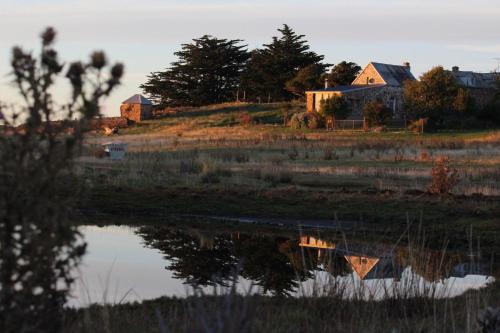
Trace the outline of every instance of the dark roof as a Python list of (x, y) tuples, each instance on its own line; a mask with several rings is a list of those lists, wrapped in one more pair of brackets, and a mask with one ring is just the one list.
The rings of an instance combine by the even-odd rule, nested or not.
[(371, 63), (382, 77), (386, 84), (392, 86), (403, 86), (404, 81), (408, 80), (412, 81), (416, 80), (411, 72), (409, 67), (398, 65), (385, 64), (381, 63), (371, 62)]
[(475, 88), (482, 88), (491, 89), (497, 87), (497, 82), (500, 78), (500, 73), (479, 73), (470, 71), (466, 71), (452, 70), (451, 73), (455, 78), (457, 82), (460, 86)]
[(121, 103), (124, 104), (135, 104), (148, 105), (152, 105), (152, 103), (150, 100), (143, 96), (139, 94), (135, 94), (126, 100)]
[(383, 85), (350, 85), (346, 86), (337, 86), (323, 89), (310, 91), (311, 92), (349, 92), (359, 90), (375, 88), (385, 86)]

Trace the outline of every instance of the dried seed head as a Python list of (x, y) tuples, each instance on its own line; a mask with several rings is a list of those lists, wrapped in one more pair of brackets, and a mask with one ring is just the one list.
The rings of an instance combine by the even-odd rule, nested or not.
[(106, 66), (107, 62), (107, 59), (105, 53), (102, 51), (96, 51), (92, 53), (90, 57), (91, 59), (91, 66), (99, 70)]

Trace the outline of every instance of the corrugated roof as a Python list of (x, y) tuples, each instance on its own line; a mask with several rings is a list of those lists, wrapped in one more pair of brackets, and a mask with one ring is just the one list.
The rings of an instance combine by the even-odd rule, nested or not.
[(371, 62), (371, 63), (382, 77), (386, 84), (392, 86), (403, 86), (404, 81), (408, 80), (412, 81), (416, 80), (411, 72), (409, 67), (397, 65), (385, 64), (381, 63)]
[(350, 92), (360, 90), (375, 88), (385, 86), (382, 84), (377, 85), (373, 84), (375, 85), (359, 85), (339, 86), (322, 89), (310, 91), (311, 92)]
[(460, 71), (454, 70), (456, 71), (450, 71), (457, 81), (458, 84), (465, 87), (489, 89), (496, 88), (497, 86), (497, 82), (500, 78), (500, 73), (480, 73), (469, 71)]
[(139, 94), (135, 94), (126, 100), (121, 103), (126, 104), (135, 104), (148, 105), (152, 105), (152, 103), (150, 100), (143, 96)]

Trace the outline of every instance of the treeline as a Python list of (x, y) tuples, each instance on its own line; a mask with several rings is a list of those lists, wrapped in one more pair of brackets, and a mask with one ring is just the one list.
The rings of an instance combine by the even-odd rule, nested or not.
[(155, 103), (164, 106), (199, 106), (232, 101), (237, 99), (256, 102), (287, 101), (297, 98), (303, 98), (306, 90), (322, 88), (326, 78), (331, 86), (350, 84), (361, 69), (357, 64), (345, 61), (333, 66), (330, 72), (326, 72), (332, 65), (323, 62), (324, 56), (311, 51), (305, 36), (298, 34), (286, 24), (278, 30), (278, 36), (273, 37), (270, 43), (264, 44), (261, 48), (249, 51), (248, 46), (241, 40), (220, 39), (212, 36), (206, 35), (181, 46), (181, 50), (174, 54), (178, 59), (165, 70), (151, 73), (141, 88)]
[(441, 66), (437, 66), (422, 75), (419, 81), (410, 81), (405, 83), (404, 91), (405, 109), (406, 115), (412, 119), (426, 119), (428, 129), (477, 128), (481, 128), (500, 125), (500, 75), (497, 81), (497, 89), (487, 89), (479, 97), (473, 93), (474, 89), (470, 89), (460, 86), (452, 73)]

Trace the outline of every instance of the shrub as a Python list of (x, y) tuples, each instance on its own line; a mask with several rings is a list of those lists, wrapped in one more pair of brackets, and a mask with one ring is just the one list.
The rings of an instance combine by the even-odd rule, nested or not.
[(244, 125), (248, 125), (256, 123), (255, 122), (255, 121), (254, 117), (253, 117), (247, 113), (243, 113), (239, 118), (239, 120), (240, 124)]
[(290, 126), (295, 129), (317, 129), (325, 127), (325, 121), (323, 117), (319, 114), (315, 112), (306, 112), (302, 113), (297, 113), (293, 115), (290, 122)]
[(428, 191), (430, 193), (440, 195), (449, 194), (459, 181), (458, 170), (450, 166), (450, 162), (448, 156), (441, 156), (436, 158), (432, 170), (432, 184), (429, 186)]
[[(120, 82), (124, 70), (121, 64), (113, 65), (106, 74), (107, 62), (105, 54), (99, 51), (92, 54), (89, 63), (75, 62), (70, 64), (66, 70), (66, 77), (69, 81), (71, 96), (69, 101), (55, 101), (51, 93), (55, 80), (62, 80), (64, 66), (53, 46), (56, 33), (51, 27), (41, 35), (42, 45), (39, 58), (35, 58), (32, 53), (17, 47), (13, 49), (11, 61), (13, 80), (24, 102), (20, 109), (13, 108), (0, 119), (0, 331), (5, 332), (62, 332), (64, 306), (74, 280), (75, 270), (85, 251), (85, 243), (72, 219), (81, 187), (75, 175), (74, 159), (80, 152), (83, 136), (93, 118), (99, 115), (99, 103), (101, 98), (109, 95)], [(24, 120), (23, 130), (6, 133), (20, 119)], [(62, 119), (57, 127), (51, 120), (56, 117)], [(3, 110), (0, 104), (0, 116)]]
[(363, 109), (363, 113), (366, 120), (370, 126), (377, 126), (384, 125), (392, 118), (393, 114), (392, 110), (388, 107), (385, 104), (381, 99), (376, 99), (366, 104)]
[(320, 104), (320, 108), (319, 112), (321, 116), (326, 117), (332, 117), (332, 116), (336, 119), (344, 119), (348, 117), (350, 113), (350, 110), (346, 101), (343, 96), (335, 95), (329, 98), (321, 100)]

